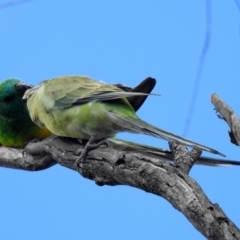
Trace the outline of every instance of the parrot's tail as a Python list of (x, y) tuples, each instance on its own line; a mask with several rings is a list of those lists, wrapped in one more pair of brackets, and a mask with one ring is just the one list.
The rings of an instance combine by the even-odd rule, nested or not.
[[(144, 154), (150, 157), (157, 158), (166, 161), (173, 161), (173, 155), (171, 151), (164, 149), (150, 146), (131, 142), (116, 138), (110, 138), (106, 140), (109, 147), (115, 148), (118, 149), (125, 151)], [(240, 166), (240, 162), (239, 161), (229, 160), (213, 159), (215, 158), (200, 156), (196, 163), (201, 165), (212, 166), (232, 166), (230, 165)]]
[(126, 131), (134, 133), (141, 133), (159, 138), (166, 139), (164, 140), (177, 142), (180, 144), (194, 148), (196, 148), (220, 155), (225, 157), (225, 155), (219, 152), (218, 151), (208, 147), (189, 140), (183, 138), (174, 134), (161, 129), (149, 124), (146, 122), (138, 118), (128, 118), (117, 115), (113, 113), (111, 114), (116, 116), (113, 117), (115, 118), (115, 122), (118, 122), (119, 126), (123, 128)]

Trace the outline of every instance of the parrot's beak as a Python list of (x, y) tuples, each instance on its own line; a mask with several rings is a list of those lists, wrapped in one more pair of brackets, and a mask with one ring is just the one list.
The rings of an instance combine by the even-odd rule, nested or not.
[(16, 87), (17, 91), (18, 91), (24, 95), (24, 94), (28, 89), (33, 88), (33, 85), (30, 85), (26, 84), (19, 82), (21, 83), (16, 84)]

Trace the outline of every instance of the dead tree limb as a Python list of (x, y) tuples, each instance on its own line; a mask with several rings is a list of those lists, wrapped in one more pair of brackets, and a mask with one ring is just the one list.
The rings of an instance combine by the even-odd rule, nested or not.
[(238, 117), (230, 107), (219, 97), (215, 93), (211, 95), (211, 101), (212, 103), (215, 107), (218, 113), (218, 117), (226, 121), (228, 124), (231, 130), (230, 132), (229, 130), (229, 136), (232, 143), (236, 145), (240, 146), (240, 121)]
[(79, 172), (84, 177), (95, 181), (99, 186), (108, 185), (112, 186), (119, 185), (126, 185), (138, 188), (164, 198), (172, 204), (174, 208), (182, 212), (198, 231), (200, 231), (206, 238), (219, 240), (240, 239), (240, 231), (235, 225), (224, 213), (218, 204), (211, 203), (197, 182), (190, 178), (187, 174), (200, 154), (197, 150), (187, 153), (185, 148), (172, 143), (170, 145), (176, 159), (175, 166), (165, 161), (147, 156), (141, 153), (131, 153), (107, 147), (100, 147), (89, 152), (85, 160), (80, 164), (80, 168), (76, 167), (75, 162), (78, 157), (77, 152), (82, 147), (79, 143), (66, 140), (54, 136), (40, 142), (34, 143), (29, 143), (24, 149), (0, 148), (1, 155), (0, 160), (0, 166), (5, 167), (34, 171), (46, 169), (58, 163), (63, 166)]

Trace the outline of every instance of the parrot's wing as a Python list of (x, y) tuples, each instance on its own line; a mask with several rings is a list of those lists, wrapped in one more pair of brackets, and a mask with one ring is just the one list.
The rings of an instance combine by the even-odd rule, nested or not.
[(133, 92), (133, 88), (131, 87), (129, 87), (123, 84), (112, 84), (115, 86), (121, 89), (126, 92)]
[[(42, 86), (44, 87), (44, 94), (49, 98), (55, 102), (55, 107), (60, 108), (66, 108), (75, 105), (86, 103), (93, 101), (106, 101), (115, 99), (124, 98), (135, 96), (145, 96), (150, 95), (146, 93), (130, 92), (125, 92), (121, 89), (113, 85), (102, 83), (104, 82), (97, 82), (87, 77), (83, 76), (67, 76), (65, 77), (61, 77), (53, 79), (52, 80), (43, 82)], [(37, 89), (40, 91), (40, 88)]]

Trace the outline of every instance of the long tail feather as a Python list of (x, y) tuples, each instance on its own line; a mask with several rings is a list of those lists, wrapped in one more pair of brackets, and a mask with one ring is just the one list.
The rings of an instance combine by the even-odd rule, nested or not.
[[(150, 146), (131, 142), (116, 138), (111, 138), (106, 140), (108, 144), (108, 146), (114, 148), (119, 149), (124, 151), (135, 152), (135, 153), (139, 152), (144, 154), (150, 157), (157, 158), (166, 161), (173, 161), (173, 155), (171, 151), (164, 149)], [(215, 158), (200, 156), (196, 163), (201, 165), (212, 166), (216, 167), (217, 166), (240, 166), (240, 161), (228, 160), (223, 160)]]
[(218, 151), (203, 145), (183, 138), (179, 136), (161, 129), (149, 124), (141, 119), (129, 118), (122, 117), (116, 114), (112, 113), (111, 113), (114, 118), (114, 121), (120, 126), (124, 126), (125, 131), (131, 132), (134, 133), (140, 133), (164, 139), (168, 141), (174, 141), (186, 146), (193, 147), (191, 148), (196, 148), (220, 155), (225, 157), (225, 155), (219, 152)]

